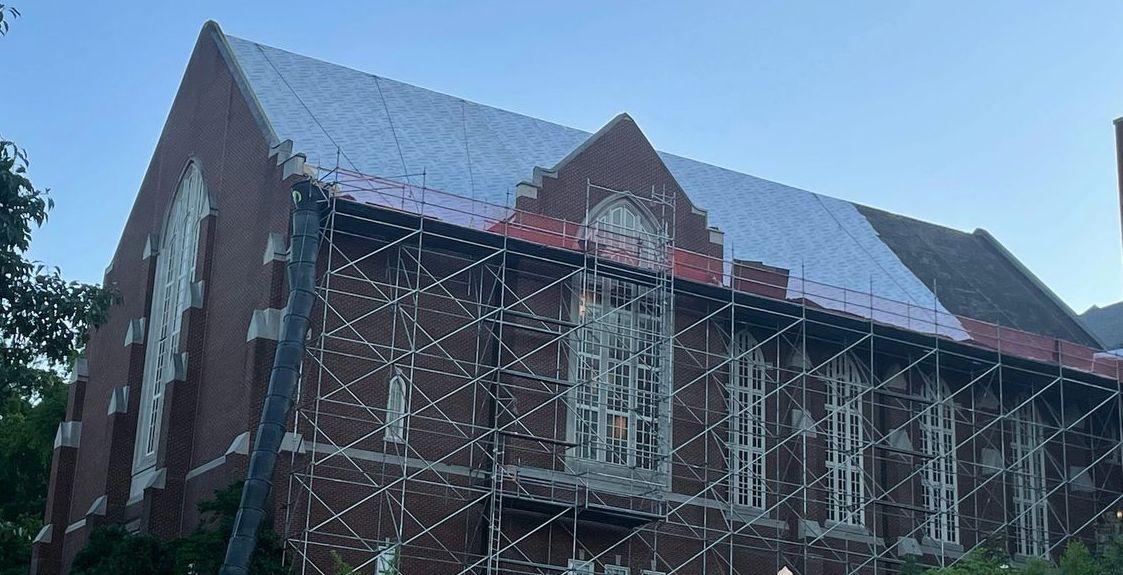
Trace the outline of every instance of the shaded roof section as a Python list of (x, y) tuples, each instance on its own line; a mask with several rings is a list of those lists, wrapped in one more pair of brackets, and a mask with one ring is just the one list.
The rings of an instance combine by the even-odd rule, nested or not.
[(1123, 348), (1123, 301), (1103, 307), (1093, 306), (1083, 313), (1081, 317), (1087, 327), (1098, 336), (1107, 349), (1118, 349)]
[[(553, 167), (590, 137), (590, 133), (476, 103), (218, 33), (277, 140), (293, 140), (293, 151), (306, 154), (309, 163), (324, 169), (343, 168), (418, 185), (423, 172), (426, 187), (504, 207), (518, 182), (530, 179), (535, 167)], [(791, 271), (790, 276), (807, 280), (789, 283), (789, 297), (805, 297), (829, 308), (861, 313), (840, 303), (830, 286), (906, 304), (948, 317), (936, 332), (962, 340), (967, 335), (944, 301), (937, 300), (925, 281), (879, 234), (855, 204), (660, 151), (663, 161), (695, 205), (709, 211), (709, 224), (725, 231), (725, 257), (760, 262)], [(1002, 298), (985, 290), (971, 297), (972, 289), (999, 289), (1003, 286), (990, 282), (967, 283), (964, 273), (948, 275), (961, 295), (955, 309), (987, 309), (991, 302), (1002, 305)], [(1041, 299), (1037, 313), (1057, 320), (1036, 322), (1041, 334), (1085, 341), (1055, 316), (1066, 312)]]
[(877, 232), (879, 237), (924, 284), (930, 286), (944, 306), (954, 314), (1034, 333), (1053, 336), (1097, 348), (1098, 344), (1051, 293), (1009, 256), (1001, 246), (985, 232), (967, 233), (861, 205), (856, 206)]

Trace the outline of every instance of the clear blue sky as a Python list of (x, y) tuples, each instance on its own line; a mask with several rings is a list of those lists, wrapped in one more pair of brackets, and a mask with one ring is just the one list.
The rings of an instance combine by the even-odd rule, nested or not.
[(144, 173), (197, 34), (206, 19), (215, 19), (228, 33), (499, 107), (592, 131), (622, 110), (633, 115), (657, 148), (804, 188), (965, 230), (986, 227), (1076, 310), (1123, 299), (1123, 270), (1112, 119), (1123, 115), (1123, 2), (932, 1), (663, 3), (527, 2), (290, 3), (286, 2), (58, 2), (11, 0), (23, 13), (0, 43), (3, 71), (0, 105), (0, 134), (29, 149), (34, 182), (50, 189), (58, 205), (47, 226), (36, 234), (32, 255), (78, 280), (100, 281)]

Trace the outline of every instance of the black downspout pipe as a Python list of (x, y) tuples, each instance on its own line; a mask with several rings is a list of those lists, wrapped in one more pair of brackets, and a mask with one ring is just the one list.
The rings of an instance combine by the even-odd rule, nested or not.
[(277, 455), (286, 430), (285, 424), (293, 402), (293, 394), (298, 381), (315, 293), (316, 262), (319, 248), (321, 208), (326, 202), (323, 191), (309, 179), (294, 185), (292, 189), (294, 205), (288, 272), (289, 293), (267, 392), (255, 437), (239, 508), (229, 541), (225, 559), (219, 575), (246, 575), (256, 546), (258, 530), (266, 514), (266, 503), (271, 487)]

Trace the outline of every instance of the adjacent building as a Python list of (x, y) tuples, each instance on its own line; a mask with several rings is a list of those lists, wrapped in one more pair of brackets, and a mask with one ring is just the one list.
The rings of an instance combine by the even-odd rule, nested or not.
[(63, 572), (92, 529), (109, 522), (169, 538), (197, 525), (196, 501), (243, 477), (270, 372), (288, 287), (285, 273), (294, 184), (312, 176), (325, 191), (314, 310), (296, 400), (273, 484), (272, 523), (284, 538), (288, 560), (303, 573), (329, 572), (333, 550), (364, 574), (396, 565), (405, 573), (506, 574), (894, 573), (909, 556), (929, 565), (946, 564), (990, 541), (1019, 559), (1056, 555), (1070, 537), (1088, 538), (1122, 506), (1119, 364), (1073, 312), (986, 231), (961, 232), (658, 151), (626, 113), (591, 134), (228, 36), (210, 22), (202, 31), (105, 279), (124, 296), (76, 369), (67, 416), (57, 436), (46, 522), (34, 545), (36, 573)]

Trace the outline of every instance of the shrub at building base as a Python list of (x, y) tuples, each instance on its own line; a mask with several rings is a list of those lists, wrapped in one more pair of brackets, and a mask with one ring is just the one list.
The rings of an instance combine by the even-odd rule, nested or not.
[(1073, 540), (1068, 544), (1056, 565), (1037, 559), (1032, 559), (1019, 566), (1014, 564), (1000, 552), (993, 547), (980, 548), (952, 566), (926, 571), (924, 575), (1115, 575), (1123, 573), (1123, 539), (1117, 537), (1103, 545), (1098, 554), (1093, 554), (1082, 542)]
[[(75, 557), (72, 575), (124, 575), (143, 574), (166, 575), (197, 575), (217, 573), (222, 561), (239, 502), (242, 486), (240, 482), (214, 492), (214, 498), (200, 503), (198, 507), (203, 518), (199, 526), (192, 534), (170, 541), (163, 541), (153, 537), (127, 533), (122, 527), (100, 528), (92, 532), (89, 544)], [(278, 534), (272, 528), (263, 528), (258, 535), (259, 543), (252, 559), (250, 573), (256, 575), (283, 575), (290, 572), (282, 563), (282, 548)]]
[(155, 537), (131, 534), (119, 526), (94, 529), (87, 545), (75, 558), (71, 571), (72, 575), (173, 575), (174, 558), (168, 544)]

